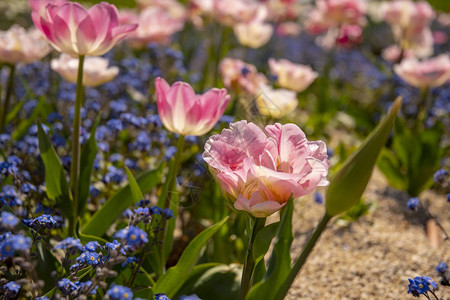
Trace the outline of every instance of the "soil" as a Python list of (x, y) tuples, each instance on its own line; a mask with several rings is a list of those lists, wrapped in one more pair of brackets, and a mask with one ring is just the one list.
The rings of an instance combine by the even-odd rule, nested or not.
[[(442, 261), (450, 265), (450, 240), (444, 240), (445, 235), (436, 227), (431, 232), (431, 237), (438, 235), (434, 242), (440, 244), (433, 247), (425, 226), (427, 219), (421, 211), (415, 212), (408, 209), (406, 205), (408, 198), (406, 194), (391, 189), (380, 172), (376, 169), (364, 195), (365, 201), (374, 201), (378, 207), (375, 211), (360, 218), (346, 227), (340, 226), (337, 222), (332, 220), (313, 251), (303, 269), (296, 279), (286, 299), (325, 299), (329, 300), (362, 299), (415, 299), (411, 294), (407, 294), (408, 286), (408, 279), (417, 276), (430, 276), (434, 281), (439, 282), (435, 267)], [(304, 198), (296, 207), (294, 222), (294, 237), (292, 259), (296, 258), (300, 252), (304, 242), (320, 219), (325, 210), (323, 205), (314, 204), (312, 198)], [(445, 196), (437, 194), (432, 191), (425, 191), (419, 199), (428, 204), (430, 213), (436, 216), (445, 230), (450, 231), (450, 204), (446, 202)], [(450, 287), (440, 286), (436, 293), (440, 298), (446, 300), (450, 300)]]

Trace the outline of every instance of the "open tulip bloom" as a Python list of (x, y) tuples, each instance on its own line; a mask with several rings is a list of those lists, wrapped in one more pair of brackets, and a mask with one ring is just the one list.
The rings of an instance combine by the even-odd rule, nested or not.
[(327, 156), (326, 145), (321, 141), (308, 141), (302, 130), (295, 124), (278, 124), (265, 126), (265, 133), (254, 124), (244, 120), (229, 125), (231, 129), (224, 129), (221, 134), (210, 137), (205, 146), (204, 158), (222, 189), (223, 189), (237, 210), (243, 210), (255, 217), (262, 218), (266, 217), (281, 209), (291, 197), (297, 198), (311, 193), (316, 186), (324, 186), (328, 184), (326, 177), (328, 172), (329, 164)]
[(85, 10), (79, 3), (73, 2), (57, 1), (53, 2), (41, 0), (30, 0), (30, 4), (32, 8), (32, 18), (35, 25), (46, 37), (55, 49), (61, 52), (74, 56), (85, 55), (98, 56), (107, 52), (130, 32), (136, 29), (136, 24), (119, 25), (118, 11), (115, 6), (104, 2), (92, 6), (89, 10)]

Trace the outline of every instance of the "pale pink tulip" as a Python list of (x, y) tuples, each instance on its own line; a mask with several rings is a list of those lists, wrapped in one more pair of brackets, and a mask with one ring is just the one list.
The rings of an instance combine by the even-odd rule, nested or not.
[(38, 30), (34, 28), (27, 31), (18, 25), (13, 25), (8, 31), (0, 31), (0, 62), (12, 64), (23, 63), (30, 63), (41, 59), (49, 53), (51, 49), (42, 34)]
[[(83, 85), (90, 87), (94, 87), (113, 80), (119, 72), (118, 67), (108, 67), (109, 60), (99, 57), (86, 57), (84, 62), (83, 73)], [(51, 68), (62, 76), (66, 80), (73, 83), (77, 83), (78, 65), (78, 59), (65, 54), (63, 54), (57, 59), (53, 59), (51, 62)]]
[(297, 94), (292, 91), (284, 89), (274, 89), (266, 85), (260, 86), (260, 93), (256, 99), (256, 103), (258, 110), (261, 114), (272, 118), (279, 119), (293, 111), (294, 111), (298, 104)]
[(268, 82), (267, 78), (263, 74), (259, 73), (254, 65), (248, 64), (238, 59), (226, 58), (221, 61), (219, 66), (219, 70), (224, 84), (227, 88), (236, 90), (237, 94), (242, 92), (250, 95), (257, 95), (260, 85)]
[(55, 49), (59, 51), (75, 57), (82, 55), (100, 56), (109, 50), (129, 33), (138, 26), (134, 24), (119, 26), (118, 13), (115, 6), (104, 2), (92, 6), (89, 10), (85, 10), (79, 3), (59, 1), (55, 2), (39, 0), (30, 0), (33, 21), (36, 26), (46, 37)]
[(289, 89), (294, 91), (299, 92), (303, 91), (310, 86), (313, 81), (318, 77), (318, 73), (314, 72), (311, 67), (303, 65), (293, 63), (288, 60), (284, 59), (276, 60), (272, 58), (268, 62), (272, 74), (277, 75), (277, 82), (281, 87)]
[(157, 78), (155, 82), (158, 112), (164, 126), (170, 131), (182, 135), (192, 135), (199, 136), (204, 134), (211, 130), (223, 114), (230, 98), (225, 89), (219, 89), (215, 88), (211, 89), (202, 95), (196, 95), (190, 84), (183, 82), (177, 82), (170, 86), (163, 78)]
[(254, 124), (244, 120), (230, 124), (230, 129), (224, 129), (221, 134), (211, 136), (205, 145), (203, 156), (220, 187), (237, 210), (243, 210), (256, 217), (266, 217), (281, 209), (291, 197), (297, 198), (311, 193), (316, 186), (324, 186), (328, 184), (326, 178), (329, 166), (325, 145), (322, 141), (311, 142), (307, 140), (305, 135), (296, 124), (283, 124), (267, 125), (264, 132)]
[(399, 62), (401, 59), (414, 56), (413, 52), (410, 50), (403, 50), (397, 45), (392, 45), (382, 50), (382, 54), (381, 55), (385, 60), (390, 62), (393, 63)]
[(409, 58), (405, 59), (399, 64), (394, 66), (394, 72), (409, 84), (418, 88), (426, 88), (439, 86), (447, 82), (450, 78), (450, 55), (446, 54), (441, 54), (441, 55), (427, 60), (419, 61), (415, 58)]
[[(136, 22), (139, 24), (138, 28), (127, 37), (127, 39), (132, 47), (141, 48), (151, 42), (154, 42), (162, 44), (168, 44), (172, 35), (180, 30), (184, 27), (185, 17), (173, 16), (167, 11), (159, 7), (153, 6), (149, 6), (138, 15), (129, 12), (125, 15), (128, 21)], [(121, 18), (125, 21), (125, 16)], [(133, 15), (135, 19), (132, 20)]]
[(252, 22), (236, 24), (233, 28), (234, 29), (234, 33), (239, 43), (245, 46), (252, 48), (258, 48), (266, 44), (270, 39), (273, 33), (273, 26), (270, 24), (257, 21)]
[(251, 0), (229, 0), (225, 1), (221, 0), (214, 0), (214, 11), (215, 15), (220, 22), (227, 26), (234, 26), (235, 24), (249, 22), (255, 19), (260, 11), (261, 5), (257, 1)]

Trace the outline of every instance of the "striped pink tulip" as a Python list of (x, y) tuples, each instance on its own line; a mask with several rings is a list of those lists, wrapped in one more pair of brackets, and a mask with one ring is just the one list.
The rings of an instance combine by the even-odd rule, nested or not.
[(302, 130), (295, 124), (282, 125), (278, 123), (266, 126), (264, 131), (254, 124), (244, 120), (230, 124), (230, 129), (224, 129), (221, 134), (211, 136), (206, 143), (203, 156), (216, 180), (236, 210), (244, 210), (255, 217), (266, 217), (281, 209), (291, 197), (296, 198), (309, 194), (318, 186), (326, 186), (328, 182), (326, 178), (329, 166), (327, 155), (326, 145), (320, 141), (308, 141)]
[(118, 11), (115, 6), (104, 2), (94, 5), (88, 10), (84, 9), (79, 3), (62, 1), (34, 0), (30, 0), (30, 5), (32, 9), (32, 19), (37, 28), (41, 31), (56, 50), (70, 55), (75, 57), (81, 55), (99, 56), (107, 52), (130, 32), (136, 29), (137, 24), (119, 25)]
[(197, 95), (189, 84), (184, 82), (175, 82), (171, 87), (163, 78), (157, 78), (155, 83), (158, 112), (164, 126), (170, 131), (182, 135), (192, 135), (199, 136), (204, 134), (211, 130), (223, 114), (230, 99), (230, 97), (227, 93), (226, 89), (220, 89), (214, 88), (201, 95)]

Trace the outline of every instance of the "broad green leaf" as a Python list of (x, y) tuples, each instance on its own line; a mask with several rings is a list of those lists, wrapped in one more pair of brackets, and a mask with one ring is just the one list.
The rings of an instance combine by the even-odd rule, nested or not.
[(194, 267), (186, 280), (183, 285), (178, 291), (174, 298), (178, 299), (179, 296), (184, 295), (190, 295), (194, 294), (193, 288), (196, 283), (203, 274), (210, 269), (221, 265), (223, 265), (219, 263), (205, 263), (194, 266)]
[(170, 200), (169, 209), (171, 209), (173, 213), (173, 218), (169, 219), (167, 222), (165, 233), (163, 248), (164, 246), (164, 252), (163, 263), (165, 264), (172, 250), (173, 244), (173, 235), (175, 228), (176, 222), (178, 215), (178, 210), (179, 196), (177, 192), (172, 192), (174, 193), (170, 196)]
[(44, 285), (43, 292), (47, 292), (51, 290), (55, 285), (54, 280), (51, 276), (52, 272), (56, 271), (59, 264), (57, 260), (52, 253), (52, 252), (45, 248), (41, 241), (36, 243), (36, 252), (37, 260), (36, 271), (39, 277), (39, 279), (44, 281)]
[(169, 298), (173, 297), (182, 286), (192, 271), (201, 250), (206, 243), (225, 223), (228, 219), (228, 217), (224, 218), (224, 219), (203, 231), (192, 240), (183, 252), (177, 264), (166, 272), (157, 282), (153, 289), (155, 293), (165, 293)]
[(6, 124), (8, 124), (16, 118), (18, 114), (21, 110), (23, 106), (26, 101), (22, 99), (22, 100), (17, 103), (11, 110), (8, 114), (6, 118)]
[(46, 189), (48, 198), (56, 203), (66, 217), (72, 216), (72, 206), (71, 195), (65, 172), (60, 160), (51, 144), (49, 139), (39, 123), (38, 126), (38, 137), (40, 154), (45, 167), (45, 177)]
[(412, 167), (408, 192), (413, 197), (417, 197), (424, 189), (431, 187), (433, 183), (432, 178), (434, 173), (439, 167), (443, 152), (440, 146), (444, 130), (441, 123), (439, 123), (434, 127), (423, 131), (416, 140), (418, 141), (417, 146), (420, 150), (417, 155), (418, 159), (411, 161), (415, 164)]
[(389, 149), (384, 148), (381, 152), (377, 162), (377, 166), (387, 179), (392, 187), (402, 190), (406, 190), (408, 185), (408, 177), (404, 174), (402, 174), (398, 159)]
[(277, 291), (285, 280), (291, 269), (290, 249), (293, 240), (292, 227), (293, 201), (291, 199), (283, 209), (281, 215), (280, 226), (279, 224), (277, 235), (272, 253), (268, 263), (268, 267), (264, 279), (253, 285), (248, 294), (246, 299), (252, 300), (263, 299), (273, 299), (275, 296)]
[(240, 284), (242, 273), (242, 266), (237, 264), (226, 265), (222, 264), (223, 265), (216, 266), (204, 272), (200, 278), (192, 285), (192, 292), (202, 299), (211, 299), (220, 300), (239, 299)]
[(144, 199), (142, 192), (139, 186), (128, 167), (125, 166), (125, 170), (128, 178), (130, 190), (131, 190), (131, 194), (133, 202), (134, 203), (138, 203), (139, 201)]
[(253, 247), (253, 255), (255, 263), (255, 269), (254, 273), (253, 284), (255, 284), (261, 280), (262, 280), (266, 272), (266, 268), (265, 264), (264, 257), (268, 250), (270, 246), (272, 240), (275, 236), (277, 234), (277, 230), (281, 222), (275, 222), (277, 223), (272, 223), (266, 226), (258, 232)]
[(82, 146), (81, 153), (80, 161), (79, 196), (78, 215), (80, 216), (86, 205), (89, 194), (89, 189), (91, 178), (91, 174), (93, 169), (95, 158), (97, 154), (98, 150), (97, 145), (95, 138), (95, 132), (100, 120), (100, 113), (91, 131), (90, 136), (86, 144)]
[[(135, 204), (133, 200), (132, 193), (129, 185), (127, 185), (110, 198), (93, 216), (85, 225), (82, 229), (82, 234), (97, 236), (102, 236), (111, 225), (121, 214), (125, 209)], [(164, 168), (164, 162), (156, 169), (147, 171), (139, 175), (136, 180), (141, 190), (146, 193), (156, 186), (161, 180), (162, 171)]]
[(11, 138), (12, 141), (20, 140), (27, 132), (30, 127), (35, 123), (36, 119), (42, 112), (44, 108), (45, 102), (45, 97), (41, 96), (39, 99), (37, 104), (30, 116), (24, 120), (21, 121), (17, 127), (17, 129), (12, 133)]
[(365, 140), (358, 150), (351, 155), (346, 161), (342, 167), (331, 180), (326, 196), (326, 211), (329, 216), (333, 216), (344, 212), (354, 205), (360, 200), (369, 180), (378, 156), (385, 143), (394, 123), (395, 118), (401, 106), (402, 101), (399, 97), (393, 104), (387, 115), (371, 133)]

